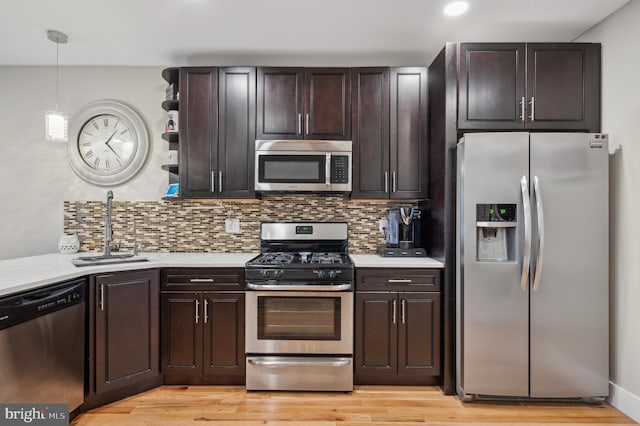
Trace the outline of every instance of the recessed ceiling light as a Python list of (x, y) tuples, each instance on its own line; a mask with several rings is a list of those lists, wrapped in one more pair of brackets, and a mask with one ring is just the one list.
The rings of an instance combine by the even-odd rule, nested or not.
[(465, 1), (455, 1), (446, 5), (443, 11), (445, 15), (450, 16), (456, 16), (460, 15), (464, 13), (468, 10), (469, 4)]

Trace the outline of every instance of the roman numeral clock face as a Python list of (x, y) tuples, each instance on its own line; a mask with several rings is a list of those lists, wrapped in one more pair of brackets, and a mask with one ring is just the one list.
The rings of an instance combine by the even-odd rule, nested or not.
[(137, 141), (128, 124), (116, 116), (107, 114), (103, 114), (92, 118), (83, 126), (78, 138), (78, 150), (83, 161), (90, 167), (98, 171), (117, 173), (130, 163), (136, 151)]
[(149, 152), (149, 138), (145, 123), (140, 115), (132, 108), (121, 102), (113, 100), (95, 101), (88, 105), (71, 121), (70, 132), (73, 138), (68, 145), (68, 160), (73, 170), (78, 176), (86, 181), (97, 185), (110, 186), (120, 184), (130, 179), (138, 173), (143, 167)]

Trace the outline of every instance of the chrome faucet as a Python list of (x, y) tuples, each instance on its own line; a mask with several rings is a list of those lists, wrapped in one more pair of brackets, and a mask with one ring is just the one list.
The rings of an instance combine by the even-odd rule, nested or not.
[(104, 229), (104, 256), (111, 256), (111, 250), (110, 243), (112, 239), (113, 235), (112, 228), (112, 207), (113, 193), (110, 189), (107, 193), (106, 208), (105, 222)]

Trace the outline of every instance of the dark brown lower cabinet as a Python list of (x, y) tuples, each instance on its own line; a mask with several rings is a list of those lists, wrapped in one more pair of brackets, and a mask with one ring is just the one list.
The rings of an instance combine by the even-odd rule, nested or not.
[(159, 385), (163, 381), (159, 369), (159, 270), (145, 270), (141, 271), (117, 272), (90, 276), (90, 299), (95, 302), (89, 304), (89, 390), (86, 401), (85, 407), (101, 405)]
[[(440, 302), (440, 293), (435, 291), (355, 291), (355, 384), (438, 384), (440, 374)], [(391, 282), (387, 286), (389, 290), (395, 289), (393, 283), (399, 282), (405, 285), (416, 276), (400, 274), (400, 279), (393, 275), (381, 275), (379, 277)], [(379, 281), (372, 274), (364, 278), (361, 273), (356, 287), (367, 287), (362, 283)], [(417, 286), (433, 287), (433, 284), (424, 283)], [(376, 282), (375, 287), (382, 285)]]
[(164, 271), (161, 298), (161, 345), (160, 365), (167, 384), (243, 384), (245, 369), (244, 340), (244, 312), (245, 304), (243, 270), (239, 269), (202, 269), (169, 269)]

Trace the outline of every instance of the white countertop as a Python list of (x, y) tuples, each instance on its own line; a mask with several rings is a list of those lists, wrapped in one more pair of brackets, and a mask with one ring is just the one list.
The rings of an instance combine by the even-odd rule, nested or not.
[(444, 263), (440, 261), (427, 257), (398, 257), (394, 258), (390, 257), (384, 257), (377, 254), (349, 254), (356, 268), (371, 268), (375, 267), (380, 268), (444, 268)]
[(243, 267), (246, 262), (256, 256), (258, 253), (141, 253), (140, 257), (146, 257), (150, 261), (104, 265), (76, 267), (70, 262), (74, 257), (90, 255), (92, 253), (77, 253), (75, 254), (50, 254), (12, 259), (0, 260), (0, 296), (36, 288), (49, 284), (53, 284), (65, 280), (93, 274), (119, 271), (171, 267)]
[[(146, 257), (150, 261), (103, 265), (76, 267), (70, 261), (76, 257), (89, 255), (92, 253), (77, 253), (75, 254), (50, 254), (4, 260), (0, 260), (0, 296), (6, 295), (36, 288), (74, 278), (95, 274), (131, 270), (172, 267), (244, 267), (245, 263), (257, 255), (257, 253), (141, 253), (140, 257)], [(444, 263), (433, 259), (424, 257), (391, 258), (385, 257), (374, 254), (352, 254), (350, 256), (356, 267), (367, 268), (373, 267), (388, 268), (444, 268)]]

